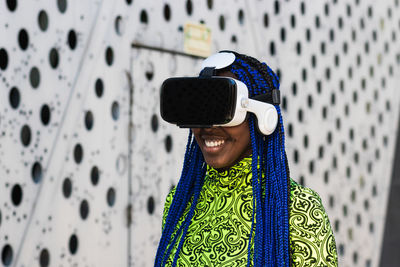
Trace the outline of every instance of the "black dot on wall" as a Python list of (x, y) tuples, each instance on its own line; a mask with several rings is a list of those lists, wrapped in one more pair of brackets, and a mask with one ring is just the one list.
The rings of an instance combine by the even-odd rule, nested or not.
[(97, 166), (93, 166), (91, 170), (91, 172), (90, 176), (91, 182), (94, 186), (98, 184), (100, 177), (100, 175), (99, 170)]
[(154, 67), (152, 63), (150, 62), (149, 61), (146, 65), (145, 73), (146, 79), (150, 81), (151, 80), (153, 79), (154, 75)]
[(285, 95), (282, 99), (282, 109), (285, 111), (287, 111), (287, 99)]
[(187, 0), (186, 3), (186, 11), (189, 16), (192, 15), (193, 11), (193, 5), (191, 0)]
[(83, 220), (86, 220), (89, 214), (89, 206), (88, 201), (84, 199), (81, 203), (80, 206), (80, 215)]
[(147, 201), (147, 210), (150, 215), (153, 214), (154, 210), (155, 204), (154, 198), (151, 196), (150, 196)]
[(40, 82), (40, 73), (38, 68), (36, 67), (32, 67), (30, 71), (29, 77), (31, 86), (35, 89), (39, 86)]
[(294, 14), (293, 13), (290, 17), (291, 27), (294, 28), (296, 27), (296, 18)]
[(278, 0), (276, 0), (274, 3), (274, 12), (275, 14), (279, 14), (280, 10), (280, 5)]
[(32, 179), (34, 182), (35, 183), (39, 183), (41, 181), (42, 177), (42, 167), (40, 163), (39, 162), (35, 162), (32, 167), (31, 172)]
[(9, 100), (10, 104), (13, 109), (17, 109), (20, 103), (20, 95), (19, 91), (17, 87), (12, 87), (9, 94)]
[(95, 83), (95, 92), (98, 98), (99, 96), (99, 98), (103, 95), (104, 87), (103, 82), (101, 78), (98, 78)]
[(148, 16), (146, 10), (141, 10), (140, 15), (140, 22), (144, 24), (148, 24)]
[(326, 171), (324, 173), (324, 181), (327, 185), (329, 182), (329, 173), (330, 172)]
[(65, 12), (67, 8), (67, 0), (57, 0), (57, 6), (59, 10), (61, 13), (65, 13)]
[(269, 17), (267, 13), (265, 13), (263, 19), (264, 27), (266, 27), (266, 29), (269, 25)]
[(315, 27), (318, 28), (320, 27), (320, 19), (318, 15), (315, 17)]
[(295, 148), (294, 152), (293, 157), (295, 163), (298, 163), (299, 157), (298, 149), (297, 151)]
[(305, 181), (304, 176), (300, 176), (299, 181), (300, 185), (305, 186)]
[(90, 131), (93, 127), (94, 122), (94, 118), (93, 114), (90, 110), (88, 111), (87, 111), (85, 115), (85, 119), (84, 120), (86, 129)]
[(306, 30), (306, 39), (309, 43), (311, 40), (311, 31), (308, 27)]
[(107, 199), (107, 203), (111, 208), (115, 203), (116, 193), (114, 187), (113, 189), (112, 187), (108, 189), (106, 199)]
[(164, 18), (166, 21), (170, 21), (171, 17), (171, 9), (169, 5), (167, 4), (165, 4), (164, 7), (163, 12)]
[(42, 9), (39, 13), (38, 18), (38, 23), (39, 27), (42, 31), (46, 31), (48, 27), (48, 17), (47, 13), (43, 10)]
[(67, 37), (67, 41), (69, 46), (71, 50), (74, 50), (76, 48), (77, 44), (77, 38), (76, 34), (74, 30), (70, 30)]
[(13, 205), (18, 206), (20, 205), (21, 201), (22, 201), (23, 193), (21, 186), (19, 184), (15, 184), (12, 188), (11, 193), (11, 198)]
[(118, 120), (119, 116), (119, 106), (118, 102), (114, 101), (112, 104), (111, 111), (111, 113), (113, 120)]
[(207, 0), (207, 5), (208, 9), (212, 9), (213, 7), (213, 0)]
[(172, 148), (172, 137), (169, 135), (167, 135), (165, 139), (165, 148), (167, 152), (171, 152)]
[(304, 15), (306, 11), (305, 3), (303, 2), (301, 2), (300, 6), (301, 14)]
[(307, 103), (309, 108), (312, 108), (313, 106), (313, 99), (311, 94), (310, 93), (307, 97)]
[(83, 158), (83, 149), (81, 145), (81, 144), (77, 143), (79, 144), (76, 144), (74, 150), (73, 155), (74, 153), (74, 159), (77, 164), (80, 164)]
[(151, 120), (151, 128), (153, 132), (157, 132), (159, 124), (157, 115), (155, 114), (153, 114)]
[(321, 52), (324, 56), (326, 52), (326, 43), (325, 42), (321, 42), (320, 47)]
[(56, 48), (52, 48), (50, 51), (49, 56), (49, 61), (50, 65), (53, 69), (57, 68), (57, 67), (59, 63), (59, 56), (58, 52)]
[(322, 89), (322, 83), (319, 79), (316, 84), (317, 92), (320, 93), (321, 93)]
[(297, 42), (296, 45), (296, 51), (298, 55), (301, 55), (302, 50), (301, 43), (302, 42)]
[(113, 53), (113, 49), (111, 47), (107, 47), (105, 55), (105, 59), (108, 66), (111, 66), (113, 63), (114, 57)]
[(24, 125), (21, 129), (20, 138), (22, 143), (25, 147), (29, 145), (31, 141), (31, 131), (29, 126), (28, 125)]
[(78, 237), (74, 234), (73, 233), (70, 237), (69, 242), (69, 249), (70, 253), (74, 255), (74, 253), (75, 255), (78, 249), (78, 242), (79, 244)]
[(326, 3), (324, 6), (324, 12), (326, 16), (329, 16), (329, 5)]
[(62, 188), (63, 194), (65, 198), (69, 198), (71, 196), (72, 190), (72, 183), (70, 179), (69, 178), (65, 178), (63, 182)]
[(300, 109), (298, 111), (298, 118), (299, 122), (302, 122), (303, 120), (303, 111), (304, 110)]
[(322, 116), (325, 120), (327, 117), (328, 109), (325, 105), (322, 109)]
[(317, 63), (316, 61), (317, 59), (316, 60), (316, 56), (314, 53), (311, 58), (311, 64), (313, 68), (315, 68)]
[(308, 139), (308, 135), (304, 135), (303, 140), (303, 144), (305, 148), (308, 148), (309, 140)]
[(302, 80), (305, 81), (307, 80), (307, 70), (308, 69), (304, 68), (302, 70)]
[(7, 244), (3, 247), (2, 252), (2, 262), (4, 266), (10, 266), (12, 262), (13, 258), (13, 251), (12, 247), (8, 244)]
[(330, 143), (331, 145), (332, 141), (333, 136), (331, 131), (329, 131), (327, 135), (327, 141), (329, 145)]
[(285, 42), (286, 38), (286, 32), (285, 28), (281, 28), (280, 33), (280, 37), (282, 42)]
[(238, 18), (239, 24), (243, 25), (244, 23), (244, 13), (242, 9), (240, 9), (238, 13)]
[(13, 12), (14, 11), (16, 10), (17, 6), (17, 0), (8, 0), (6, 1), (8, 9)]
[(43, 125), (47, 126), (49, 124), (51, 117), (51, 112), (49, 106), (46, 104), (44, 104), (41, 109), (40, 116), (41, 117), (41, 121), (43, 124)]
[(22, 50), (26, 50), (29, 44), (29, 37), (28, 33), (25, 29), (21, 29), (19, 32), (18, 37), (18, 43), (20, 47)]
[(0, 68), (1, 70), (5, 70), (7, 68), (8, 64), (8, 55), (7, 51), (3, 48), (1, 48), (0, 51)]
[(290, 122), (288, 125), (288, 133), (289, 137), (293, 137), (293, 126)]
[(123, 20), (121, 16), (117, 16), (115, 20), (114, 26), (115, 28), (115, 32), (116, 30), (117, 35), (122, 35), (124, 31), (124, 25)]
[(50, 256), (49, 251), (45, 248), (41, 250), (39, 258), (40, 267), (45, 267), (49, 266), (50, 260)]
[(339, 29), (342, 29), (343, 27), (343, 18), (340, 16), (338, 19), (338, 25)]
[(345, 252), (345, 249), (343, 244), (339, 244), (338, 248), (339, 254), (339, 255), (343, 256)]
[(275, 44), (272, 40), (270, 43), (270, 53), (272, 56), (275, 55)]
[(219, 20), (219, 27), (221, 31), (224, 31), (225, 29), (225, 17), (222, 15), (220, 15)]
[(295, 97), (297, 93), (297, 84), (298, 83), (294, 82), (292, 84), (292, 92)]
[(314, 171), (314, 161), (310, 161), (309, 164), (309, 172), (312, 174)]
[(355, 252), (353, 254), (353, 261), (356, 265), (358, 261), (358, 254), (359, 253)]

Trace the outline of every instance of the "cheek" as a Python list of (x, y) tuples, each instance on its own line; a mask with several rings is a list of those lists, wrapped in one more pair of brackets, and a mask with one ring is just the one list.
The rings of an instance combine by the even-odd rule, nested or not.
[(233, 149), (234, 149), (237, 154), (241, 155), (251, 150), (251, 142), (249, 129), (248, 124), (246, 125), (240, 125), (243, 127), (238, 128), (233, 134), (232, 132), (232, 136), (234, 136), (234, 140), (235, 140)]

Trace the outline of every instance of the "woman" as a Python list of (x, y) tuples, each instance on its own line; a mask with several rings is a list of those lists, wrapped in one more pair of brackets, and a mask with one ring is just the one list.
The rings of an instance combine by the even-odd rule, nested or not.
[[(177, 186), (168, 195), (164, 209), (163, 230), (156, 257), (155, 266), (337, 266), (336, 246), (328, 218), (317, 193), (296, 183), (290, 178), (285, 149), (284, 129), (279, 104), (275, 105), (278, 116), (278, 125), (271, 135), (263, 135), (258, 130), (257, 117), (249, 112), (244, 122), (239, 125), (231, 127), (216, 126), (209, 128), (192, 128), (189, 135), (181, 178)], [(251, 98), (279, 89), (278, 77), (267, 65), (251, 57), (228, 51), (221, 53), (232, 53), (234, 59), (232, 63), (216, 70), (213, 74), (233, 78), (242, 82), (246, 85)]]

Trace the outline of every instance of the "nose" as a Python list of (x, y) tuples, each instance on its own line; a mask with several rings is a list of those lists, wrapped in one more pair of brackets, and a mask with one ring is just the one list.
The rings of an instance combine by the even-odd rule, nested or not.
[(201, 128), (201, 131), (207, 132), (211, 132), (217, 130), (219, 126), (211, 126), (213, 127)]

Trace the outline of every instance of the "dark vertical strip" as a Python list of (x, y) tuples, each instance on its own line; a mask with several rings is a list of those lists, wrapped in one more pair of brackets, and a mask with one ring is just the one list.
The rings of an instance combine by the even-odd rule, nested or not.
[[(381, 253), (380, 266), (385, 267), (396, 267), (400, 266), (400, 255), (399, 251), (400, 245), (400, 126), (398, 126), (397, 134), (397, 138), (395, 150), (395, 156), (393, 164), (392, 175), (390, 189), (390, 194), (388, 200), (387, 213), (385, 223), (385, 227), (383, 240), (382, 244)], [(398, 124), (400, 124), (400, 116)]]

